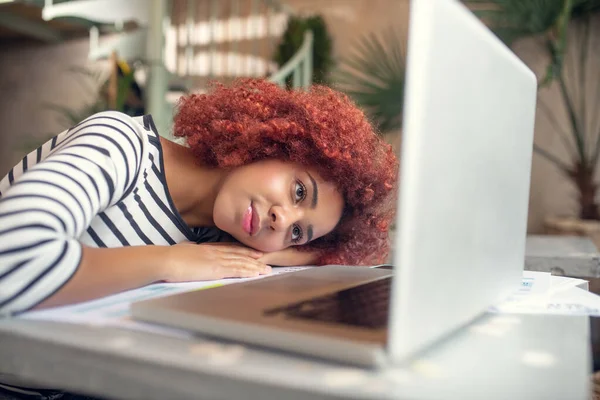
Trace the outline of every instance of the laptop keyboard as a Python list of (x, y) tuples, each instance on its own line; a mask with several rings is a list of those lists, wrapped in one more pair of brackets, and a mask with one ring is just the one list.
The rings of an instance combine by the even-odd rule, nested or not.
[(284, 316), (288, 318), (294, 318), (354, 326), (375, 329), (383, 328), (387, 326), (392, 277), (388, 277), (379, 280), (322, 296), (265, 311), (265, 316)]

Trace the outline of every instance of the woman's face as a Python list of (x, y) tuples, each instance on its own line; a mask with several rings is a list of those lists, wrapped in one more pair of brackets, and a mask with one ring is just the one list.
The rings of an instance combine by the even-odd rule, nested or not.
[(278, 251), (291, 246), (302, 245), (325, 235), (334, 229), (341, 217), (344, 204), (343, 198), (334, 185), (323, 180), (316, 170), (291, 163), (275, 160), (267, 160), (254, 163), (234, 169), (226, 177), (217, 195), (213, 212), (214, 222), (218, 228), (230, 234), (243, 244), (261, 251), (268, 252)]

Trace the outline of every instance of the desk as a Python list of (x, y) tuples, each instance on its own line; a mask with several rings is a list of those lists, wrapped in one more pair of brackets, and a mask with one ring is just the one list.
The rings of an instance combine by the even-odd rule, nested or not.
[(570, 236), (531, 235), (527, 237), (525, 265), (525, 269), (534, 271), (551, 272), (557, 275), (564, 275), (586, 279), (595, 278), (600, 278), (600, 255), (594, 243), (588, 237)]
[(461, 331), (424, 353), (420, 358), (405, 366), (371, 371), (200, 337), (190, 340), (116, 328), (84, 326), (16, 319), (0, 321), (0, 373), (13, 374), (48, 387), (62, 386), (68, 390), (93, 395), (127, 399), (290, 399), (420, 399), (501, 400), (528, 399), (587, 400), (590, 368), (588, 317), (529, 315), (510, 315), (486, 314), (470, 327)]

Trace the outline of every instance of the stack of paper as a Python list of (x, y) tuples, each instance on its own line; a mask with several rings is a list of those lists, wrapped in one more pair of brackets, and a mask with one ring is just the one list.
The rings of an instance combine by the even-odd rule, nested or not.
[[(257, 278), (237, 278), (212, 281), (180, 283), (160, 283), (151, 285), (95, 300), (68, 306), (58, 307), (46, 310), (24, 313), (19, 317), (27, 319), (57, 321), (98, 326), (115, 326), (180, 336), (191, 336), (189, 332), (182, 330), (155, 325), (131, 320), (129, 308), (131, 303), (135, 302), (189, 291), (205, 289), (262, 278), (262, 276)], [(270, 276), (298, 271), (310, 267), (275, 267)]]
[[(90, 325), (116, 326), (178, 336), (188, 337), (192, 335), (187, 331), (134, 321), (130, 318), (129, 305), (134, 302), (188, 291), (205, 289), (228, 284), (246, 281), (251, 279), (228, 279), (218, 281), (169, 284), (156, 284), (91, 301), (74, 305), (26, 313), (19, 318), (58, 321)], [(600, 297), (587, 291), (587, 280), (551, 276), (549, 273), (524, 271), (522, 285), (510, 298), (500, 304), (490, 308), (490, 312), (503, 313), (538, 313), (584, 315), (600, 315)], [(286, 267), (273, 269), (274, 274), (293, 272), (310, 267)]]
[(600, 297), (588, 291), (588, 282), (581, 279), (553, 276), (549, 273), (529, 271), (524, 271), (523, 279), (521, 288), (503, 303), (490, 308), (491, 312), (510, 313), (533, 313), (556, 314), (589, 315), (600, 315)]

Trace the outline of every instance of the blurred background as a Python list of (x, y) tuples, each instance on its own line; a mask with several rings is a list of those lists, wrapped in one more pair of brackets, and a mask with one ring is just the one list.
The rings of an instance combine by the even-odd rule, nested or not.
[[(0, 0), (0, 175), (4, 175), (21, 158), (44, 141), (97, 111), (113, 109), (133, 115), (152, 113), (162, 135), (170, 138), (172, 114), (178, 98), (187, 93), (203, 93), (211, 80), (227, 82), (238, 77), (263, 77), (288, 88), (305, 88), (317, 82), (344, 91), (365, 109), (383, 137), (398, 150), (402, 131), (402, 105), (409, 0), (146, 0)], [(464, 0), (465, 4), (480, 18), (538, 75), (539, 89), (528, 232), (587, 235), (600, 245), (600, 216), (598, 208), (597, 168), (600, 152), (600, 0)]]

